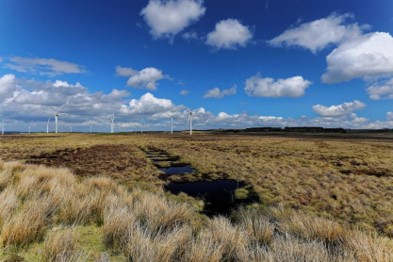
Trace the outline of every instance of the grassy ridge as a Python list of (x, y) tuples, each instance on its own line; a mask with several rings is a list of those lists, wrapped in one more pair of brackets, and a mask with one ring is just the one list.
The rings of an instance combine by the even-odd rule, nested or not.
[(240, 210), (232, 218), (218, 217), (211, 219), (198, 215), (190, 205), (167, 199), (162, 191), (151, 193), (136, 188), (130, 189), (108, 178), (98, 177), (79, 179), (68, 170), (21, 164), (17, 162), (0, 162), (0, 239), (4, 248), (0, 256), (1, 259), (19, 256), (29, 261), (204, 261), (392, 261), (393, 241), (373, 233), (349, 229), (335, 222), (326, 219), (288, 210), (281, 207), (267, 209), (253, 208)]

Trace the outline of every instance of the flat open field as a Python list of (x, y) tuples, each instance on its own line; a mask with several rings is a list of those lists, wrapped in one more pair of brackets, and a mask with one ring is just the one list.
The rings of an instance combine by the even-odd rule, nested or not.
[[(16, 160), (56, 167), (67, 167), (76, 175), (82, 177), (109, 176), (125, 186), (136, 186), (153, 191), (158, 187), (162, 187), (172, 182), (183, 182), (228, 179), (235, 180), (248, 185), (247, 190), (239, 193), (256, 195), (263, 206), (281, 205), (331, 219), (352, 227), (376, 231), (387, 236), (393, 236), (393, 141), (390, 135), (356, 135), (348, 134), (325, 137), (321, 135), (303, 135), (283, 136), (197, 133), (191, 137), (181, 133), (173, 135), (165, 134), (59, 134), (13, 135), (0, 137), (0, 158), (5, 161)], [(159, 152), (159, 157), (173, 158), (178, 166), (187, 165), (195, 170), (191, 175), (174, 175), (163, 179), (159, 167), (165, 167), (165, 161), (159, 166), (151, 153)]]

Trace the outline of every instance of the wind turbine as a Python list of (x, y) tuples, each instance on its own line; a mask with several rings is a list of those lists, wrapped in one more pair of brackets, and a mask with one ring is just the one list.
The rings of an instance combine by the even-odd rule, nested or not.
[(49, 124), (51, 116), (52, 115), (50, 115), (47, 122), (47, 133), (49, 133)]
[(4, 123), (3, 114), (1, 114), (0, 117), (2, 117), (1, 124), (1, 132), (3, 136), (4, 134)]
[[(64, 104), (59, 107), (57, 111), (53, 114), (54, 115), (55, 121), (55, 133), (58, 133), (58, 120), (59, 114), (61, 110), (68, 102), (67, 100), (67, 103)], [(49, 133), (49, 127), (50, 117), (51, 119), (52, 114), (51, 114), (48, 119), (47, 124), (47, 133)]]
[(168, 114), (168, 118), (169, 116), (171, 120), (171, 134), (173, 134), (173, 114)]
[(192, 135), (192, 116), (194, 113), (191, 109), (188, 113), (188, 123), (186, 124), (189, 124), (190, 135)]
[(111, 126), (111, 133), (114, 133), (115, 117), (114, 111), (111, 116), (110, 114)]

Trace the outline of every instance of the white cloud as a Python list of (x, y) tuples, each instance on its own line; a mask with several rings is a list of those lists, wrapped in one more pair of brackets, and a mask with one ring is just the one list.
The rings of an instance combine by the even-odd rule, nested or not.
[(49, 115), (54, 113), (58, 107), (68, 101), (68, 103), (61, 112), (60, 119), (61, 123), (78, 124), (83, 126), (93, 122), (98, 123), (106, 123), (105, 116), (109, 113), (120, 109), (124, 104), (123, 99), (129, 95), (128, 91), (114, 89), (108, 95), (101, 92), (90, 93), (87, 88), (78, 83), (72, 84), (65, 81), (57, 80), (53, 82), (49, 81), (41, 82), (43, 81), (28, 80), (21, 78), (17, 78), (13, 75), (5, 75), (0, 78), (0, 90), (6, 92), (6, 95), (0, 93), (0, 112), (6, 116), (8, 122), (13, 121), (22, 121), (41, 122), (40, 132), (44, 130), (44, 126), (42, 123), (47, 121)]
[(11, 74), (5, 74), (7, 75), (3, 75), (0, 79), (0, 101), (1, 101), (13, 96), (13, 92), (16, 91), (17, 91), (17, 89), (14, 83), (15, 81), (15, 75)]
[(180, 91), (180, 95), (185, 96), (189, 94), (191, 92), (188, 90), (184, 90), (186, 89)]
[(364, 108), (366, 105), (364, 103), (357, 100), (352, 101), (354, 102), (346, 102), (342, 104), (337, 105), (333, 105), (328, 107), (318, 104), (313, 106), (312, 108), (314, 112), (321, 116), (326, 117), (335, 117), (339, 116), (350, 115), (355, 111)]
[(258, 121), (259, 120), (263, 122), (279, 122), (283, 120), (284, 119), (283, 117), (271, 116), (262, 116), (258, 117)]
[(393, 121), (393, 112), (387, 112), (387, 120), (389, 121)]
[(116, 66), (116, 75), (119, 76), (126, 77), (130, 77), (138, 73), (138, 71), (131, 68), (124, 67), (120, 66)]
[(139, 71), (131, 68), (122, 67), (117, 65), (116, 70), (116, 74), (120, 76), (129, 77), (128, 82), (127, 80), (127, 85), (132, 87), (143, 88), (151, 90), (156, 90), (158, 85), (157, 81), (169, 77), (164, 75), (162, 71), (156, 68), (152, 67), (145, 68)]
[[(72, 83), (60, 80), (52, 81), (42, 81), (28, 80), (9, 75), (2, 75), (0, 79), (0, 90), (8, 90), (0, 94), (0, 112), (5, 115), (6, 123), (6, 130), (27, 130), (27, 122), (31, 123), (33, 131), (45, 131), (48, 116), (56, 111), (58, 107), (67, 101), (70, 101), (62, 110), (60, 114), (60, 131), (69, 131), (69, 126), (73, 126), (75, 131), (89, 131), (89, 126), (93, 124), (93, 131), (110, 131), (109, 114), (115, 111), (116, 119), (116, 131), (128, 131), (132, 128), (140, 127), (142, 122), (144, 130), (169, 130), (168, 114), (174, 114), (175, 129), (185, 129), (190, 108), (184, 105), (177, 105), (168, 99), (156, 97), (149, 92), (140, 97), (125, 102), (129, 93), (125, 90), (113, 89), (110, 93), (90, 92), (81, 83)], [(362, 108), (362, 103), (354, 101), (347, 106), (324, 107), (327, 116), (312, 118), (303, 117), (295, 119), (278, 116), (264, 116), (250, 115), (246, 113), (232, 114), (225, 112), (214, 114), (203, 108), (194, 109), (193, 122), (196, 129), (225, 128), (242, 128), (256, 126), (257, 122), (266, 126), (313, 126), (359, 128), (393, 128), (393, 112), (387, 112), (386, 121), (371, 121), (354, 113), (355, 110)], [(50, 124), (50, 131), (53, 131), (53, 120)]]
[(359, 117), (354, 113), (351, 114), (352, 120), (355, 123), (363, 124), (362, 123), (368, 122), (366, 121), (370, 120), (364, 117)]
[(231, 117), (230, 115), (224, 112), (220, 112), (217, 116), (218, 121), (219, 120), (223, 120), (227, 119)]
[(129, 104), (128, 106), (123, 106), (122, 108), (122, 112), (124, 113), (137, 114), (148, 114), (146, 113), (152, 114), (157, 113), (163, 111), (168, 111), (172, 110), (176, 107), (175, 106), (171, 100), (167, 99), (156, 98), (155, 96), (150, 93), (146, 93), (139, 99), (132, 99)]
[(278, 79), (276, 80), (272, 78), (264, 78), (257, 74), (258, 75), (248, 78), (246, 81), (244, 89), (248, 96), (263, 97), (299, 97), (304, 95), (306, 89), (311, 85), (310, 81), (306, 80), (301, 76), (296, 76), (284, 79)]
[(378, 83), (374, 84), (367, 88), (367, 92), (370, 98), (374, 100), (387, 99), (393, 99), (393, 78), (391, 79), (381, 83)]
[(359, 37), (348, 40), (332, 51), (326, 58), (328, 66), (325, 74), (322, 75), (322, 81), (326, 83), (335, 83), (350, 80), (355, 78), (376, 77), (393, 74), (393, 37), (388, 33), (380, 32), (376, 32), (363, 35)]
[(236, 19), (226, 19), (228, 20), (223, 20), (219, 22), (215, 25), (215, 30), (209, 33), (207, 36), (206, 44), (214, 47), (220, 49), (235, 49), (238, 47), (242, 47), (246, 46), (249, 41), (251, 40), (252, 36), (250, 29), (246, 26), (242, 24)]
[(172, 39), (174, 36), (193, 23), (199, 20), (201, 16), (203, 16), (206, 10), (201, 0), (169, 0), (165, 1), (159, 0), (150, 0), (147, 6), (140, 12), (151, 29), (150, 32), (154, 38), (167, 37)]
[(73, 85), (74, 84), (70, 84), (66, 81), (56, 80), (53, 84), (54, 87), (79, 87), (79, 88), (83, 87), (78, 81), (77, 83)]
[(217, 98), (219, 99), (225, 97), (223, 96), (228, 96), (235, 95), (237, 91), (236, 89), (236, 85), (233, 86), (233, 87), (226, 89), (221, 90), (220, 88), (216, 87), (207, 91), (204, 95), (204, 98)]
[(56, 59), (50, 58), (33, 58), (23, 57), (13, 56), (15, 57), (10, 57), (5, 65), (5, 67), (13, 70), (18, 72), (35, 74), (52, 77), (54, 76), (66, 74), (78, 74), (86, 72), (83, 66), (73, 63), (65, 61), (61, 61)]
[(310, 50), (311, 52), (316, 53), (331, 44), (337, 44), (343, 42), (344, 40), (359, 36), (364, 29), (368, 28), (368, 25), (360, 26), (356, 23), (351, 24), (347, 24), (347, 19), (354, 17), (350, 14), (345, 14), (341, 15), (333, 14), (330, 16), (310, 22), (302, 24), (300, 26), (288, 29), (278, 36), (267, 42), (274, 46), (299, 46)]

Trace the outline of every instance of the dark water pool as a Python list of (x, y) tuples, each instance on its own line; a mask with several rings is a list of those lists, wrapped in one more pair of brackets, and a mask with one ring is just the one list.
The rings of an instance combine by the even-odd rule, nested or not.
[(179, 175), (191, 173), (195, 172), (195, 169), (188, 165), (184, 165), (186, 166), (173, 166), (165, 168), (160, 168), (160, 170), (164, 172), (165, 176), (168, 176), (177, 174)]
[(240, 188), (242, 188), (246, 185), (244, 183), (233, 180), (227, 179), (221, 179), (223, 180), (207, 181), (189, 182), (171, 183), (165, 186), (165, 190), (166, 190), (174, 194), (180, 194), (178, 193), (183, 192), (190, 196), (203, 199), (205, 203), (204, 213), (209, 216), (220, 215), (229, 215), (233, 209), (238, 207), (239, 205), (244, 204), (255, 202), (258, 200), (254, 197), (256, 196), (251, 196), (244, 199), (235, 199), (235, 191)]

